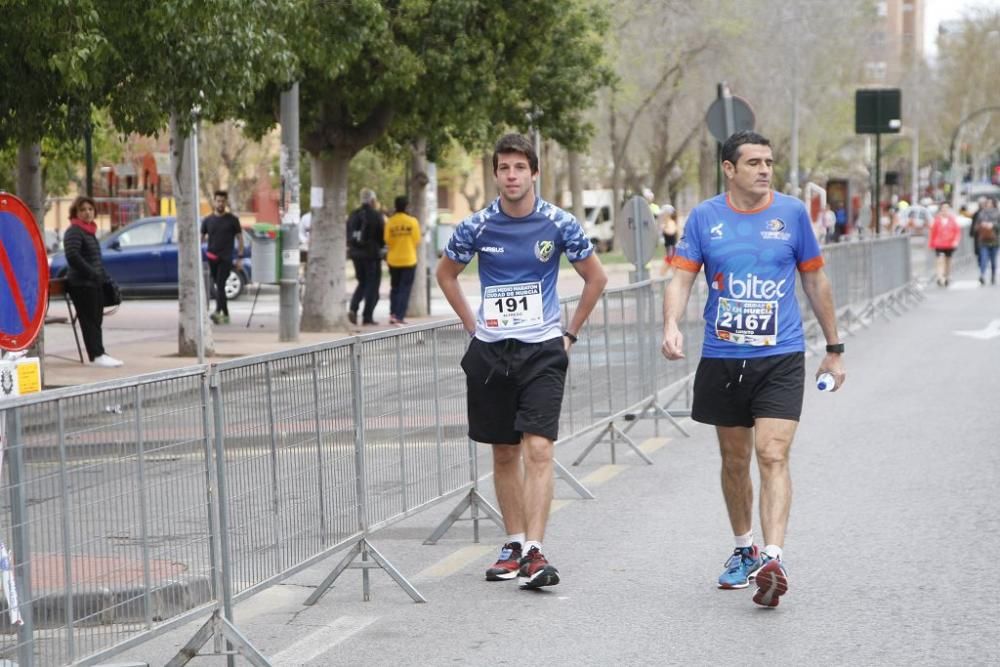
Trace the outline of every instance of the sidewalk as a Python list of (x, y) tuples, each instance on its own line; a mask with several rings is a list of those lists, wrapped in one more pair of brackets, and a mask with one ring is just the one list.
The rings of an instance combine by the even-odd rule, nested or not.
[[(684, 420), (688, 439), (661, 423), (660, 438), (645, 420), (632, 433), (655, 463), (650, 467), (620, 448), (619, 465), (610, 465), (607, 445), (599, 446), (581, 466), (570, 468), (598, 497), (583, 501), (559, 480), (544, 550), (563, 575), (559, 586), (534, 592), (519, 591), (514, 583), (482, 580), (504, 536), (489, 522), (482, 525), (482, 543), (473, 543), (469, 524), (458, 524), (434, 547), (421, 543), (454, 504), (441, 504), (372, 535), (380, 552), (429, 599), (417, 605), (382, 572), (372, 572), (372, 602), (361, 601), (361, 573), (349, 569), (314, 607), (302, 604), (340, 559), (337, 555), (235, 606), (235, 624), (253, 645), (280, 666), (491, 664), (514, 661), (542, 665), (717, 665), (735, 661), (751, 666), (999, 664), (1000, 634), (994, 620), (1000, 594), (990, 581), (1000, 540), (995, 494), (1000, 473), (1000, 411), (994, 409), (1000, 344), (1000, 288), (979, 288), (971, 271), (961, 271), (950, 289), (927, 288), (925, 301), (900, 316), (878, 321), (846, 338), (847, 385), (834, 395), (807, 388), (803, 416), (791, 457), (795, 493), (786, 550), (791, 590), (776, 609), (762, 609), (751, 603), (752, 590), (719, 591), (714, 584), (732, 544), (718, 481), (718, 454), (713, 429)], [(121, 656), (163, 665), (191, 637), (199, 624), (191, 623)], [(573, 441), (557, 449), (557, 458), (567, 466), (586, 443)], [(487, 478), (481, 489), (491, 497), (492, 485)], [(818, 360), (807, 360), (810, 376)]]
[[(130, 299), (125, 301), (115, 314), (105, 319), (103, 331), (106, 351), (126, 364), (119, 368), (106, 369), (80, 363), (72, 331), (68, 324), (52, 324), (45, 328), (46, 351), (44, 366), (46, 387), (68, 386), (132, 376), (198, 364), (196, 357), (178, 357), (176, 300)], [(215, 355), (205, 359), (207, 363), (321, 343), (349, 336), (394, 328), (388, 325), (388, 279), (382, 281), (382, 287), (374, 318), (383, 325), (372, 327), (351, 326), (347, 331), (314, 333), (300, 332), (299, 341), (283, 342), (279, 340), (278, 286), (265, 286), (250, 319), (255, 286), (249, 286), (240, 299), (230, 302), (231, 324), (213, 327)], [(432, 288), (432, 316), (410, 320), (413, 324), (452, 318), (454, 314), (435, 284)], [(560, 275), (560, 295), (567, 296), (579, 294), (583, 282), (573, 269), (564, 269)], [(606, 265), (610, 286), (627, 285), (631, 264)], [(462, 274), (461, 280), (472, 307), (478, 303), (478, 277), (470, 270)], [(60, 297), (50, 304), (50, 315), (65, 316), (65, 309)], [(355, 282), (348, 280), (346, 289), (353, 290)]]

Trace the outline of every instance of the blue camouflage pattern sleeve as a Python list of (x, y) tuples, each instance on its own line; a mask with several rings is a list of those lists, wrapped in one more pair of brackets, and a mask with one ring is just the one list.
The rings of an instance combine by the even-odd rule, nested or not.
[(582, 227), (574, 216), (562, 210), (562, 215), (556, 217), (555, 222), (559, 229), (565, 252), (568, 260), (574, 263), (585, 259), (593, 254), (595, 249), (589, 238), (584, 233)]
[(481, 223), (477, 223), (471, 215), (462, 221), (455, 229), (445, 249), (446, 256), (454, 261), (464, 264), (468, 264), (476, 254), (475, 242)]

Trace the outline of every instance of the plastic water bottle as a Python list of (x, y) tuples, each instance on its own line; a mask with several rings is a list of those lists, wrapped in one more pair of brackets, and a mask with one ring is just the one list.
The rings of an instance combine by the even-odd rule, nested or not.
[(827, 372), (820, 375), (817, 379), (817, 389), (828, 392), (833, 391), (836, 385), (835, 377), (831, 373)]

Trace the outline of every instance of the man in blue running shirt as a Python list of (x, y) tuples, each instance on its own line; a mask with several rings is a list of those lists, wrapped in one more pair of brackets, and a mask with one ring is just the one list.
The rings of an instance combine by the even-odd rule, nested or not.
[[(736, 546), (719, 578), (720, 589), (744, 588), (755, 578), (754, 603), (774, 608), (789, 586), (782, 553), (791, 500), (789, 452), (802, 410), (805, 372), (803, 327), (795, 291), (796, 270), (826, 340), (826, 353), (815, 374), (832, 373), (837, 391), (846, 379), (831, 287), (823, 269), (824, 261), (805, 208), (799, 200), (772, 191), (773, 158), (769, 140), (754, 132), (740, 131), (725, 141), (721, 156), (728, 192), (703, 202), (690, 213), (673, 265), (676, 274), (665, 291), (663, 354), (669, 360), (683, 359), (683, 336), (678, 325), (685, 310), (695, 278), (703, 266), (710, 291), (704, 312), (706, 325), (702, 355), (694, 381), (692, 419), (716, 426), (722, 462), (722, 487)], [(753, 498), (750, 463), (755, 450), (760, 477), (760, 519), (765, 545), (763, 551), (754, 544), (752, 530)]]
[[(437, 283), (472, 339), (461, 363), (467, 377), (467, 404), (470, 439), (492, 445), (495, 489), (508, 535), (497, 562), (485, 572), (487, 581), (518, 580), (523, 590), (558, 584), (560, 574), (541, 552), (553, 491), (553, 446), (556, 441), (570, 348), (603, 291), (607, 278), (591, 244), (575, 217), (536, 196), (533, 188), (538, 175), (538, 159), (530, 141), (519, 134), (507, 134), (500, 139), (493, 154), (493, 169), (499, 196), (489, 206), (462, 221), (455, 230), (437, 267)], [(566, 329), (562, 329), (557, 283), (561, 254), (565, 254), (585, 283), (578, 304)], [(457, 277), (477, 254), (482, 304), (474, 313), (462, 293)]]

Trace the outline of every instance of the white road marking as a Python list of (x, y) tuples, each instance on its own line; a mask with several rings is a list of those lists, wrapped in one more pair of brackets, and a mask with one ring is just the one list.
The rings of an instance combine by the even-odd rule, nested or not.
[(953, 331), (957, 335), (965, 336), (982, 340), (986, 340), (998, 337), (1000, 337), (1000, 319), (994, 319), (982, 329), (970, 331)]
[(276, 667), (299, 667), (306, 664), (327, 652), (334, 647), (360, 632), (379, 618), (372, 616), (344, 616), (338, 618), (331, 623), (308, 635), (294, 644), (271, 657), (272, 664)]
[[(948, 287), (949, 290), (966, 290), (979, 289), (982, 287), (978, 281), (979, 280), (958, 280), (950, 283)], [(929, 291), (933, 286), (928, 286)]]

